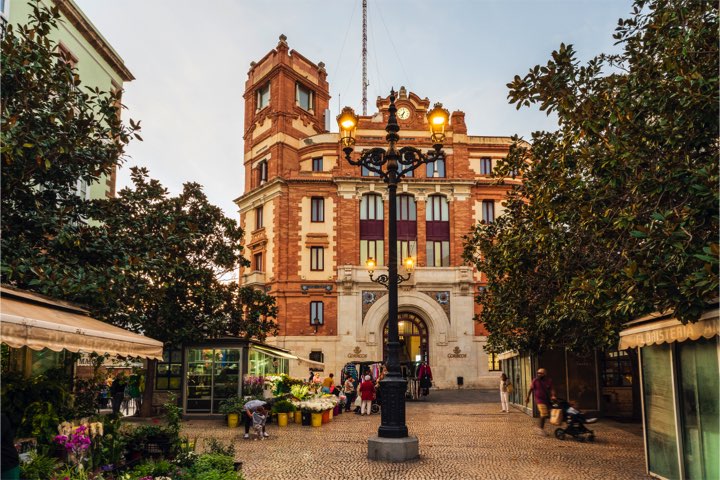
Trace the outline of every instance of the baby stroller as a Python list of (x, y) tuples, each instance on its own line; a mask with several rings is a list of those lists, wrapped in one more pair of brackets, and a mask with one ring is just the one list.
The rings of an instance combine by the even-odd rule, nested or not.
[(594, 442), (595, 438), (595, 434), (585, 426), (588, 423), (593, 423), (598, 419), (591, 419), (587, 420), (583, 414), (572, 408), (568, 402), (560, 399), (553, 402), (552, 409), (561, 409), (561, 415), (562, 421), (566, 424), (565, 428), (560, 427), (555, 430), (554, 434), (557, 439), (564, 440), (567, 434), (582, 441)]

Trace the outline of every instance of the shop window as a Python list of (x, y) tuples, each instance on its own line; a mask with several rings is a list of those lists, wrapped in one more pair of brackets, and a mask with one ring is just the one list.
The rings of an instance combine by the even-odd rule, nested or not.
[(310, 325), (315, 326), (324, 325), (324, 305), (322, 301), (311, 301), (310, 304)]
[(500, 365), (500, 360), (498, 359), (498, 355), (494, 353), (488, 353), (488, 371), (499, 371), (501, 370)]
[(626, 387), (632, 385), (632, 371), (630, 358), (626, 351), (620, 351), (615, 350), (605, 352), (603, 361), (602, 378), (603, 387)]
[(320, 197), (311, 197), (311, 222), (324, 222), (324, 198)]
[(717, 337), (713, 339), (702, 339), (676, 344), (679, 379), (679, 406), (682, 429), (683, 458), (686, 476), (692, 479), (709, 478), (720, 478), (720, 466), (717, 453), (720, 449), (718, 441), (718, 391), (720, 391), (718, 361)]
[(426, 163), (426, 176), (429, 178), (446, 178), (445, 159), (440, 159), (433, 162)]
[(322, 351), (311, 351), (309, 355), (309, 359), (313, 361), (323, 363), (324, 361), (324, 355)]
[(315, 157), (317, 158), (312, 158), (312, 171), (315, 172), (322, 172), (323, 170), (323, 158), (321, 157)]
[(311, 249), (311, 271), (320, 271), (324, 270), (324, 248), (322, 247), (313, 246)]
[(679, 471), (677, 447), (676, 424), (672, 378), (670, 374), (672, 370), (671, 344), (662, 344), (645, 347), (641, 349), (641, 357), (643, 369), (643, 388), (647, 433), (648, 466), (650, 471), (665, 478), (680, 478)]
[(299, 83), (296, 83), (296, 104), (301, 108), (308, 111), (313, 110), (313, 91), (303, 85)]
[(492, 172), (492, 162), (491, 158), (487, 157), (485, 157), (480, 159), (480, 173), (483, 175), (490, 175)]
[(269, 105), (270, 97), (270, 82), (268, 82), (262, 86), (257, 90), (256, 95), (256, 106), (257, 104), (256, 110), (260, 110), (264, 108)]
[(155, 390), (180, 390), (182, 383), (182, 353), (181, 349), (172, 349), (166, 348), (163, 352), (163, 361), (157, 363), (156, 367)]
[(263, 228), (263, 206), (260, 206), (255, 209), (255, 230)]

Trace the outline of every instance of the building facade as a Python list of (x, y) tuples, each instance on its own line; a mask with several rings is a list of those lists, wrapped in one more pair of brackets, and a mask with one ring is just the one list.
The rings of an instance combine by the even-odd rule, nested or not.
[[(58, 43), (58, 47), (65, 60), (76, 68), (82, 83), (81, 88), (97, 88), (105, 92), (121, 91), (125, 82), (134, 80), (133, 75), (125, 65), (123, 60), (82, 11), (72, 0), (40, 0), (39, 4), (49, 8), (58, 6), (62, 21), (57, 23), (57, 28), (51, 31), (50, 38)], [(88, 185), (81, 180), (78, 181), (77, 194), (87, 199), (111, 198), (116, 194), (116, 174), (114, 170), (111, 175), (103, 176), (99, 182)], [(29, 0), (2, 0), (0, 13), (3, 24), (27, 24), (33, 9)], [(122, 112), (118, 108), (118, 115)]]
[[(373, 257), (379, 266), (375, 274), (383, 274), (388, 256), (387, 188), (380, 178), (347, 163), (341, 155), (338, 133), (330, 133), (329, 88), (324, 63), (314, 63), (289, 47), (283, 35), (276, 48), (251, 66), (245, 88), (245, 122), (244, 141), (245, 193), (235, 200), (245, 234), (244, 245), (252, 266), (241, 271), (241, 283), (263, 289), (277, 298), (279, 334), (268, 342), (325, 364), (326, 373), (338, 373), (347, 362), (384, 361), (387, 332), (387, 290), (370, 279), (364, 262)], [(508, 186), (520, 180), (509, 179), (501, 186), (489, 177), (496, 162), (508, 154), (511, 138), (468, 135), (463, 111), (452, 112), (444, 146), (446, 160), (422, 166), (398, 186), (398, 259), (412, 256), (417, 266), (410, 279), (399, 286), (401, 361), (411, 376), (418, 362), (425, 361), (431, 365), (436, 387), (494, 385), (500, 365), (484, 351), (486, 332), (474, 318), (478, 311), (474, 298), (483, 285), (482, 275), (462, 262), (463, 238), (478, 221), (492, 222), (504, 210), (501, 202)], [(402, 87), (397, 98), (400, 144), (428, 150), (432, 147), (426, 117), (431, 102)], [(373, 147), (384, 147), (390, 97), (377, 98), (377, 113), (359, 117), (356, 152)], [(303, 378), (308, 372), (296, 370), (290, 374)]]

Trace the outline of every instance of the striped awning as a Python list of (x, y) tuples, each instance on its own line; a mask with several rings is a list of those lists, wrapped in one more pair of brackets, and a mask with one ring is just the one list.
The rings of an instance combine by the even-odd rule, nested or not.
[(70, 304), (51, 299), (28, 292), (2, 286), (0, 290), (0, 340), (12, 348), (27, 347), (34, 350), (48, 349), (54, 351), (67, 350), (73, 352), (80, 352), (116, 355), (126, 357), (139, 357), (162, 360), (163, 356), (163, 343), (145, 336), (137, 334), (90, 317), (87, 311)]
[(720, 334), (720, 310), (715, 307), (705, 312), (697, 322), (693, 323), (683, 324), (675, 318), (671, 318), (667, 315), (656, 314), (647, 316), (629, 323), (627, 328), (620, 332), (619, 350), (657, 344), (679, 342), (704, 338), (710, 339)]

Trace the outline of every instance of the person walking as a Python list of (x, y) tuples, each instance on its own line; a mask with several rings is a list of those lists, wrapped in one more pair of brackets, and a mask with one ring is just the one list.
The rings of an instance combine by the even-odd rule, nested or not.
[[(267, 403), (263, 401), (255, 399), (247, 402), (244, 406), (244, 416), (243, 414), (245, 432), (243, 438), (245, 439), (249, 439), (249, 433), (250, 429), (253, 425), (253, 415), (256, 411), (262, 415), (266, 415), (266, 408)], [(262, 430), (262, 434), (265, 438), (269, 437), (265, 430), (265, 426), (263, 423)]]
[(501, 408), (501, 412), (509, 413), (509, 391), (508, 387), (509, 383), (507, 375), (503, 372), (500, 379), (500, 388)]
[(545, 368), (538, 368), (537, 375), (533, 380), (525, 400), (525, 406), (529, 403), (530, 397), (532, 394), (537, 405), (539, 413), (538, 435), (548, 435), (544, 430), (546, 420), (549, 416), (551, 401), (555, 400), (556, 396), (552, 381), (546, 374)]
[(112, 414), (119, 414), (124, 398), (126, 385), (125, 378), (124, 374), (120, 373), (114, 379), (111, 385), (110, 389), (112, 408)]
[(359, 388), (359, 392), (362, 400), (361, 407), (361, 415), (367, 412), (366, 414), (369, 415), (371, 414), (371, 408), (375, 393), (375, 386), (371, 380), (370, 375), (366, 375), (364, 379)]
[(343, 391), (345, 395), (346, 399), (345, 404), (345, 412), (349, 412), (351, 406), (354, 402), (356, 394), (355, 387), (356, 389), (356, 384), (355, 380), (352, 376), (348, 376), (345, 381), (343, 387)]

